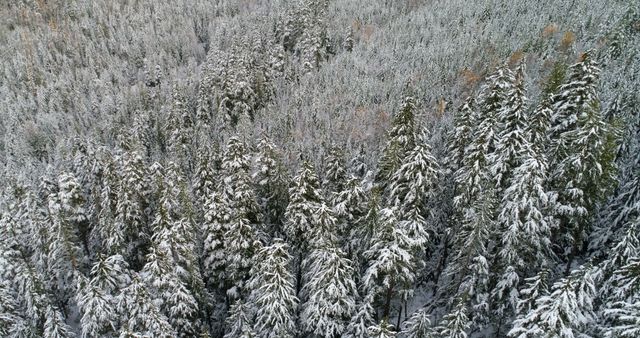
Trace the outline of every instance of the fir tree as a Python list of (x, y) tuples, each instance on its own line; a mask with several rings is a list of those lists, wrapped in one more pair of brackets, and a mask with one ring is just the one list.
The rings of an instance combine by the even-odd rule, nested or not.
[(131, 284), (124, 288), (118, 296), (117, 310), (125, 315), (124, 321), (120, 331), (120, 335), (126, 337), (137, 337), (147, 335), (158, 337), (171, 337), (176, 336), (176, 333), (168, 322), (166, 318), (152, 301), (144, 284), (139, 276), (134, 275)]
[(284, 223), (284, 215), (286, 207), (288, 203), (288, 181), (281, 157), (281, 154), (271, 140), (265, 137), (260, 140), (257, 146), (258, 152), (257, 157), (255, 161), (257, 169), (253, 174), (252, 177), (257, 186), (256, 191), (261, 212), (264, 216), (264, 220), (267, 232), (273, 235), (282, 234), (282, 226)]
[(437, 332), (438, 336), (454, 338), (467, 338), (468, 336), (467, 332), (471, 325), (467, 313), (467, 309), (465, 303), (462, 299), (458, 299), (455, 306), (452, 311), (444, 316), (441, 320), (439, 324), (435, 329)]
[(272, 244), (260, 250), (259, 257), (253, 274), (254, 278), (251, 282), (252, 289), (251, 298), (256, 308), (256, 316), (254, 328), (257, 337), (294, 337), (296, 333), (295, 316), (298, 300), (295, 294), (294, 278), (290, 271), (291, 257), (288, 252), (288, 245), (276, 238)]
[(387, 134), (387, 139), (379, 165), (379, 169), (376, 178), (376, 182), (380, 183), (384, 187), (391, 177), (401, 164), (401, 162), (409, 151), (415, 147), (416, 141), (415, 110), (416, 109), (414, 97), (406, 96), (404, 100), (400, 111), (395, 115), (390, 129)]
[(364, 254), (370, 263), (364, 275), (363, 280), (367, 290), (379, 298), (383, 308), (383, 318), (389, 318), (392, 302), (397, 294), (405, 301), (413, 292), (413, 283), (415, 279), (415, 263), (414, 258), (410, 251), (411, 241), (403, 227), (397, 227), (397, 221), (394, 209), (382, 209), (379, 214), (380, 219), (379, 228), (375, 232), (371, 247)]
[(214, 192), (210, 195), (205, 204), (205, 213), (203, 259), (203, 263), (208, 279), (208, 284), (215, 287), (222, 287), (227, 277), (225, 270), (226, 265), (225, 236), (230, 227), (231, 215), (231, 211), (228, 203), (223, 200), (220, 194)]
[(356, 309), (355, 298), (357, 292), (353, 277), (354, 270), (349, 260), (344, 257), (344, 253), (339, 249), (331, 246), (330, 243), (315, 249), (308, 259), (313, 267), (309, 269), (305, 277), (307, 281), (302, 290), (307, 299), (302, 305), (300, 320), (305, 331), (315, 336), (324, 337), (333, 337), (342, 335)]
[(536, 300), (534, 309), (518, 318), (513, 323), (513, 328), (508, 332), (508, 337), (561, 337), (566, 338), (573, 337), (592, 319), (593, 301), (596, 292), (592, 272), (590, 266), (583, 266), (576, 270), (568, 277), (562, 279), (554, 284), (549, 294), (542, 295)]
[(373, 319), (374, 310), (372, 305), (373, 301), (373, 296), (366, 296), (358, 302), (356, 308), (358, 309), (354, 316), (351, 319), (342, 337), (349, 338), (368, 338), (368, 329), (374, 325), (374, 317)]
[(391, 338), (396, 337), (397, 333), (393, 330), (393, 326), (384, 318), (378, 325), (371, 326), (369, 329), (369, 337), (376, 338)]
[(231, 307), (229, 311), (230, 314), (226, 321), (227, 322), (228, 332), (224, 336), (224, 338), (252, 338), (257, 336), (253, 330), (252, 319), (249, 305), (244, 303), (242, 300), (237, 300)]
[(404, 337), (411, 338), (425, 338), (434, 337), (435, 333), (433, 328), (431, 325), (431, 321), (425, 309), (424, 308), (418, 310), (412, 314), (409, 318), (404, 324), (404, 328), (401, 333), (402, 333)]

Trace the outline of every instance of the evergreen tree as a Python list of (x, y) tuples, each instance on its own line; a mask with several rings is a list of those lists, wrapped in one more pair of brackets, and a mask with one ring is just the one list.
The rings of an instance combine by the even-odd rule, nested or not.
[(288, 252), (288, 245), (281, 240), (275, 238), (272, 244), (260, 250), (258, 260), (253, 273), (254, 279), (250, 282), (252, 289), (251, 298), (256, 308), (256, 315), (254, 329), (257, 337), (294, 337), (296, 333), (295, 316), (298, 300), (295, 295), (294, 278), (290, 271), (291, 257)]
[(361, 245), (367, 241), (367, 237), (364, 233), (365, 223), (365, 217), (367, 213), (368, 201), (369, 197), (362, 181), (354, 177), (347, 179), (346, 188), (335, 197), (334, 209), (337, 220), (337, 233), (343, 244), (342, 247), (346, 252), (348, 257), (357, 262), (359, 258), (357, 254), (364, 247), (368, 247), (368, 244)]
[(456, 172), (463, 164), (466, 152), (466, 148), (471, 144), (474, 130), (474, 117), (476, 117), (475, 108), (475, 100), (473, 96), (469, 96), (465, 101), (455, 113), (453, 119), (453, 129), (448, 138), (448, 152), (447, 163), (449, 170)]
[(364, 254), (369, 261), (369, 265), (362, 279), (368, 292), (375, 294), (382, 304), (383, 312), (382, 317), (388, 319), (390, 314), (392, 301), (398, 294), (404, 301), (413, 294), (413, 283), (415, 279), (415, 263), (414, 258), (410, 251), (411, 241), (403, 227), (398, 227), (394, 209), (381, 209), (380, 214), (379, 228), (375, 232), (371, 247)]
[(433, 328), (431, 325), (431, 321), (425, 309), (424, 308), (418, 310), (412, 314), (409, 318), (404, 324), (404, 328), (402, 332), (403, 336), (409, 338), (425, 338), (434, 337), (435, 333)]
[(567, 338), (576, 336), (580, 331), (593, 317), (593, 301), (596, 292), (592, 272), (590, 266), (584, 266), (572, 272), (570, 276), (562, 279), (554, 284), (550, 294), (541, 295), (536, 301), (534, 309), (518, 318), (513, 323), (513, 328), (508, 332), (509, 337), (560, 337)]
[(210, 195), (205, 204), (205, 219), (204, 230), (203, 263), (208, 279), (208, 284), (215, 287), (222, 288), (227, 277), (225, 271), (226, 263), (225, 236), (230, 227), (231, 217), (232, 212), (227, 202), (223, 200), (220, 194), (215, 192)]
[(438, 336), (454, 338), (467, 338), (468, 336), (467, 332), (471, 325), (467, 313), (467, 309), (465, 303), (462, 299), (458, 299), (454, 308), (453, 311), (445, 315), (435, 329), (437, 332)]
[(80, 322), (82, 330), (82, 337), (92, 337), (109, 335), (115, 333), (115, 311), (113, 302), (109, 295), (88, 280), (83, 276), (79, 276), (78, 291), (76, 295), (78, 307), (82, 315)]
[(325, 337), (341, 336), (354, 313), (356, 309), (355, 297), (357, 293), (356, 286), (353, 277), (354, 270), (349, 260), (344, 257), (344, 253), (338, 248), (332, 247), (330, 243), (312, 251), (311, 255), (308, 259), (313, 266), (307, 273), (305, 277), (307, 281), (302, 290), (307, 299), (302, 305), (302, 311), (300, 317), (303, 329), (314, 336)]
[(286, 207), (288, 203), (288, 181), (280, 153), (271, 140), (265, 137), (260, 140), (257, 146), (258, 152), (257, 157), (255, 161), (257, 169), (252, 176), (253, 180), (257, 186), (256, 191), (258, 198), (258, 204), (263, 215), (267, 233), (278, 236), (282, 236), (282, 227), (284, 223), (284, 215)]
[(52, 306), (49, 306), (46, 311), (43, 336), (45, 338), (65, 338), (76, 337), (72, 330), (66, 322), (60, 310)]
[(427, 222), (424, 217), (426, 203), (431, 199), (435, 197), (435, 186), (440, 172), (439, 167), (435, 158), (431, 153), (430, 147), (426, 144), (422, 143), (418, 143), (414, 149), (410, 151), (404, 159), (401, 165), (391, 178), (389, 186), (389, 203), (398, 210), (398, 217), (405, 229), (412, 242), (412, 246), (416, 248), (423, 248), (428, 241), (430, 234), (434, 230), (428, 228)]
[(351, 319), (342, 337), (349, 338), (368, 338), (368, 329), (375, 324), (373, 318), (374, 310), (372, 305), (373, 301), (373, 296), (366, 296), (358, 302), (356, 308), (358, 309), (354, 316)]
[(492, 165), (491, 171), (494, 175), (499, 189), (503, 189), (509, 184), (510, 176), (515, 168), (519, 166), (521, 162), (521, 156), (520, 155), (529, 144), (529, 137), (527, 134), (527, 99), (525, 95), (524, 63), (521, 63), (518, 68), (512, 83), (507, 80), (504, 85), (509, 92), (504, 93), (506, 100), (496, 113), (497, 121), (501, 127), (496, 139), (495, 152), (490, 161)]
[(309, 162), (304, 162), (298, 173), (293, 179), (293, 183), (289, 191), (290, 201), (286, 209), (285, 216), (286, 221), (284, 227), (284, 231), (287, 238), (294, 247), (305, 251), (312, 237), (314, 225), (313, 214), (321, 203), (324, 201), (317, 176), (313, 167)]
[(414, 97), (406, 96), (404, 100), (400, 111), (395, 115), (390, 129), (387, 134), (387, 140), (380, 160), (376, 177), (376, 181), (384, 187), (401, 164), (401, 162), (409, 151), (415, 147), (416, 141), (415, 110), (416, 109)]
[(384, 319), (377, 325), (371, 326), (369, 329), (369, 337), (376, 338), (389, 338), (396, 337), (397, 333), (393, 330), (393, 326), (385, 319)]
[(138, 275), (134, 275), (131, 284), (121, 290), (118, 299), (117, 307), (118, 311), (124, 315), (124, 320), (120, 331), (120, 335), (126, 337), (154, 336), (155, 337), (175, 337), (176, 333), (168, 322), (167, 318), (163, 315), (155, 304), (151, 299), (145, 286), (141, 279)]
[(227, 322), (228, 332), (224, 336), (224, 338), (252, 338), (258, 336), (254, 333), (251, 317), (250, 306), (241, 300), (238, 300), (233, 304), (229, 310), (230, 314), (226, 321)]
[(552, 187), (557, 193), (555, 211), (560, 221), (559, 227), (555, 232), (555, 242), (560, 244), (564, 251), (559, 253), (568, 259), (567, 269), (577, 254), (583, 250), (584, 242), (591, 229), (589, 221), (593, 214), (596, 203), (603, 199), (615, 180), (614, 174), (615, 170), (614, 158), (615, 134), (609, 125), (602, 118), (596, 91), (596, 82), (599, 71), (590, 54), (586, 53), (581, 61), (571, 67), (571, 75), (567, 83), (559, 88), (560, 93), (553, 97), (553, 110), (551, 133), (552, 141), (550, 163), (553, 163), (551, 174)]
[[(336, 194), (343, 190), (346, 182), (346, 175), (344, 155), (340, 147), (332, 146), (325, 158), (325, 181), (323, 185), (329, 194)], [(332, 201), (334, 196), (329, 196)]]

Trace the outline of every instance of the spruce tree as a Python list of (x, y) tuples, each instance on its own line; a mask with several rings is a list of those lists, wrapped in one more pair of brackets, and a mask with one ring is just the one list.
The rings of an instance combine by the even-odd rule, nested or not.
[(376, 182), (385, 187), (391, 177), (401, 164), (401, 162), (409, 151), (415, 147), (416, 141), (416, 135), (415, 116), (416, 112), (415, 99), (410, 96), (406, 96), (399, 112), (394, 116), (390, 130), (387, 133), (387, 140), (381, 158), (379, 162), (378, 171), (376, 175)]
[(397, 295), (404, 301), (413, 294), (413, 284), (415, 280), (415, 260), (411, 252), (411, 241), (403, 227), (398, 227), (395, 209), (382, 209), (378, 217), (380, 217), (379, 226), (375, 231), (371, 246), (364, 254), (365, 258), (369, 261), (369, 265), (364, 274), (363, 281), (367, 291), (374, 294), (382, 306), (383, 311), (382, 318), (388, 319), (390, 315), (392, 302)]
[(314, 336), (329, 338), (342, 335), (356, 310), (355, 297), (357, 293), (356, 286), (353, 280), (354, 270), (351, 263), (340, 249), (335, 247), (331, 244), (327, 243), (313, 250), (308, 260), (311, 266), (305, 277), (307, 281), (302, 291), (306, 298), (301, 307), (300, 321), (304, 330)]
[(272, 244), (260, 250), (253, 274), (254, 277), (250, 284), (252, 288), (251, 299), (256, 308), (256, 315), (254, 329), (257, 337), (294, 337), (296, 333), (295, 315), (298, 304), (295, 289), (294, 278), (290, 271), (291, 257), (288, 252), (289, 246), (280, 239), (274, 239)]

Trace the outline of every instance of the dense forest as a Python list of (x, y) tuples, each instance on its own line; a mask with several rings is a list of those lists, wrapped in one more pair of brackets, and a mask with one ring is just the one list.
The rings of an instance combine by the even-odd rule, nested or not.
[(0, 296), (0, 337), (124, 337), (325, 338), (640, 337), (640, 2), (636, 0), (469, 1), (465, 0), (18, 0), (0, 2)]

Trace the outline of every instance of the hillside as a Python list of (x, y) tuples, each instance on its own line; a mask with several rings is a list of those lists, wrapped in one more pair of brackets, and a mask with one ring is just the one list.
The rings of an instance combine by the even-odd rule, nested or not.
[(537, 1), (390, 0), (172, 0), (21, 0), (0, 2), (0, 229), (0, 337), (546, 337), (640, 337), (640, 241), (640, 5), (639, 1), (543, 0)]

